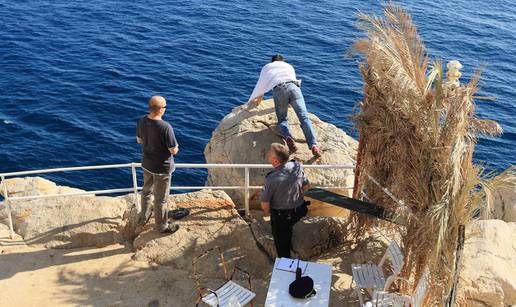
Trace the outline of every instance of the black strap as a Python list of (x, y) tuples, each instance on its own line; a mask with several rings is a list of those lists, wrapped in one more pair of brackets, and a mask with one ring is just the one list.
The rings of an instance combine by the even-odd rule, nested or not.
[(392, 212), (376, 204), (344, 196), (322, 189), (311, 189), (305, 193), (305, 196), (327, 203), (373, 217), (381, 219), (400, 225), (404, 225), (405, 221), (402, 217), (396, 215)]

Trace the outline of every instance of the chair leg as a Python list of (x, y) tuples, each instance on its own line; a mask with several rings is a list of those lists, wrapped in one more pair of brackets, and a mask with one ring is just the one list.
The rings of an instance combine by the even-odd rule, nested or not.
[(361, 307), (365, 306), (364, 305), (364, 303), (361, 291), (358, 287), (356, 288), (355, 289), (355, 290), (357, 293), (360, 304)]

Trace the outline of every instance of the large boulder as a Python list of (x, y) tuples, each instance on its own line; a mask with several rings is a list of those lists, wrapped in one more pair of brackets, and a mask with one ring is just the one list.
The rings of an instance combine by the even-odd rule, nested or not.
[[(127, 210), (134, 203), (126, 201), (133, 198), (125, 197), (99, 197), (92, 195), (85, 196), (65, 196), (44, 198), (28, 200), (14, 200), (10, 202), (13, 221), (14, 231), (21, 236), (27, 244), (43, 246), (49, 248), (70, 248), (96, 246), (103, 246), (115, 243), (121, 243), (131, 238), (128, 225)], [(60, 186), (53, 182), (39, 177), (25, 177), (5, 180), (0, 187), (2, 191), (5, 183), (9, 197), (63, 194), (70, 193), (83, 192), (83, 190), (65, 186)], [(1, 206), (0, 222), (8, 224), (5, 206)]]
[(128, 238), (125, 234), (124, 229), (126, 225), (124, 218), (128, 205), (123, 198), (101, 197), (66, 196), (62, 197), (50, 198), (12, 202), (12, 209), (13, 223), (15, 232), (22, 236), (27, 244), (40, 245), (49, 248), (71, 248), (93, 246), (104, 246), (115, 243), (122, 243)]
[[(293, 229), (292, 246), (293, 255), (302, 259), (310, 259), (316, 257), (333, 248), (338, 246), (347, 241), (347, 230), (346, 232), (347, 219), (336, 217), (324, 217), (311, 216), (303, 218), (295, 224)], [(250, 224), (255, 238), (262, 248), (272, 258), (277, 257), (270, 225), (270, 217), (264, 218), (260, 211), (253, 211), (252, 217)]]
[(463, 256), (460, 286), (462, 294), (468, 301), (471, 306), (512, 306), (516, 305), (516, 223), (509, 223), (499, 220), (482, 220), (471, 223), (467, 228), (465, 246)]
[(42, 195), (61, 194), (83, 192), (85, 191), (83, 190), (66, 186), (60, 186), (53, 182), (44, 178), (40, 177), (25, 177), (23, 178), (16, 178), (6, 179), (5, 182), (0, 183), (0, 194), (5, 198), (4, 191), (4, 184), (6, 185), (9, 198), (10, 197), (14, 197), (29, 196)]
[[(220, 247), (224, 253), (226, 263), (230, 266), (236, 264), (256, 277), (270, 272), (271, 264), (265, 253), (260, 250), (253, 237), (248, 225), (239, 215), (232, 200), (222, 191), (203, 190), (198, 192), (172, 195), (168, 200), (169, 208), (181, 207), (189, 209), (190, 215), (176, 222), (180, 227), (178, 231), (172, 234), (161, 234), (154, 231), (149, 223), (138, 237), (132, 242), (135, 249), (135, 260), (152, 262), (191, 271), (193, 259), (211, 248)], [(218, 253), (214, 253), (209, 257), (201, 261), (199, 270), (203, 272), (210, 271), (219, 267)]]
[[(84, 192), (84, 190), (79, 189), (66, 186), (60, 186), (50, 180), (40, 177), (25, 177), (23, 178), (13, 178), (7, 179), (3, 182), (0, 182), (0, 195), (5, 197), (5, 187), (9, 197), (15, 197), (32, 196), (45, 195), (66, 194), (71, 193)], [(7, 217), (7, 212), (4, 205), (0, 205), (0, 222)]]
[[(237, 107), (223, 119), (213, 134), (204, 151), (207, 163), (238, 163), (267, 164), (266, 155), (271, 143), (283, 141), (277, 125), (277, 118), (274, 111), (274, 103), (272, 99), (264, 101), (258, 106), (247, 104)], [(323, 157), (315, 162), (307, 145), (295, 112), (290, 107), (288, 115), (290, 127), (298, 147), (298, 152), (291, 157), (306, 164), (352, 164), (352, 158), (356, 157), (357, 142), (340, 129), (333, 125), (322, 121), (313, 114), (309, 114), (320, 146), (323, 152)], [(307, 169), (305, 173), (313, 185), (348, 187), (353, 186), (353, 171), (338, 169)], [(245, 172), (241, 169), (210, 169), (208, 173), (208, 184), (213, 185), (243, 185)], [(262, 185), (268, 169), (250, 169), (250, 185)], [(242, 205), (244, 201), (244, 194), (243, 190), (226, 191), (236, 204)], [(258, 207), (260, 190), (251, 190), (251, 205)], [(341, 192), (348, 195), (349, 190), (342, 190)]]

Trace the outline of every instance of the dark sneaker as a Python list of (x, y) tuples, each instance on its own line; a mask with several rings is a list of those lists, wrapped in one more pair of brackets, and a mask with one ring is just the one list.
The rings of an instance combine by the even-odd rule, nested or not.
[(168, 217), (169, 219), (178, 220), (183, 218), (189, 215), (190, 211), (186, 208), (179, 208), (174, 210), (168, 211)]
[(312, 153), (315, 156), (313, 157), (320, 158), (322, 155), (322, 153), (320, 149), (317, 145), (313, 145), (311, 149)]
[(292, 154), (296, 152), (297, 151), (297, 147), (293, 138), (289, 137), (288, 137), (286, 138), (285, 138), (287, 145), (289, 149), (290, 154)]

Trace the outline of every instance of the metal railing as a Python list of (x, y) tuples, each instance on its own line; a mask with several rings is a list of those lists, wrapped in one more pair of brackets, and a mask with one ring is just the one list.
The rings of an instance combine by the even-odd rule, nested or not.
[[(14, 238), (14, 231), (11, 210), (11, 202), (17, 200), (25, 200), (46, 198), (72, 196), (110, 194), (132, 192), (134, 195), (134, 200), (138, 213), (141, 210), (138, 198), (138, 192), (143, 188), (138, 186), (136, 169), (141, 167), (141, 163), (128, 163), (126, 164), (121, 164), (57, 168), (27, 171), (0, 173), (0, 179), (3, 184), (4, 204), (7, 210), (11, 238)], [(133, 187), (129, 188), (111, 189), (88, 191), (57, 194), (9, 197), (5, 178), (10, 177), (61, 172), (90, 170), (109, 169), (118, 169), (121, 168), (131, 168)], [(235, 190), (244, 189), (244, 202), (245, 214), (249, 215), (249, 194), (251, 189), (261, 189), (263, 186), (251, 186), (249, 177), (250, 169), (269, 169), (273, 167), (268, 164), (201, 164), (175, 163), (176, 169), (183, 168), (223, 169), (244, 169), (244, 186), (171, 186), (170, 189), (175, 190), (191, 190), (206, 189), (229, 190)], [(302, 165), (306, 169), (354, 169), (354, 165)], [(316, 188), (353, 189), (353, 187), (346, 186), (342, 187), (336, 186), (312, 186)]]

